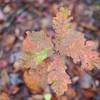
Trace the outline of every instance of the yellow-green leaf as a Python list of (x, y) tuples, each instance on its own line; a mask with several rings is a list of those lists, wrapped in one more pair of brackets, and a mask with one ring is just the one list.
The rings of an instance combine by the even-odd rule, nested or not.
[(46, 48), (42, 50), (43, 51), (38, 52), (34, 55), (34, 59), (37, 65), (38, 64), (42, 63), (42, 61), (48, 57), (48, 49)]
[(44, 100), (51, 100), (52, 95), (50, 93), (46, 93), (45, 95), (44, 93)]

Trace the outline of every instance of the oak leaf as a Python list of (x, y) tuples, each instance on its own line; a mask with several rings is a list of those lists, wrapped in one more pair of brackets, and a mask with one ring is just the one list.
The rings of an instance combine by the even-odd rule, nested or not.
[(29, 71), (25, 71), (23, 77), (26, 84), (29, 89), (34, 93), (41, 93), (45, 88), (47, 84), (47, 67), (44, 61), (41, 65), (38, 65), (36, 69), (30, 69)]
[(34, 32), (27, 31), (26, 34), (27, 32), (27, 37), (25, 39), (23, 43), (22, 54), (20, 61), (22, 63), (22, 67), (26, 69), (29, 68), (33, 68), (37, 66), (35, 65), (41, 64), (43, 60), (44, 60), (53, 54), (53, 45), (51, 41), (51, 38), (48, 37), (44, 31), (35, 32), (33, 31)]
[(67, 73), (66, 72), (66, 67), (63, 61), (63, 58), (57, 55), (53, 58), (53, 61), (50, 65), (49, 63), (48, 70), (48, 83), (51, 84), (51, 87), (58, 96), (61, 95), (66, 91), (67, 91), (68, 87), (68, 84), (71, 84), (71, 81)]
[[(59, 12), (57, 12), (56, 17), (53, 18), (53, 27), (57, 34), (58, 36), (60, 32), (62, 35), (60, 35), (61, 37), (65, 34), (67, 34), (67, 31), (66, 31), (69, 27), (69, 30), (72, 26), (72, 24), (70, 22), (72, 18), (71, 16), (70, 18), (70, 10), (66, 9), (62, 7), (59, 9)], [(68, 24), (67, 25), (67, 23), (68, 23)], [(63, 35), (63, 33), (64, 33), (64, 34)]]
[(34, 53), (40, 51), (45, 48), (49, 48), (50, 49), (51, 48), (52, 50), (53, 44), (52, 46), (51, 38), (49, 38), (45, 32), (46, 31), (37, 31), (39, 32), (31, 31), (33, 32), (30, 31), (25, 32), (27, 33), (27, 35), (23, 43), (23, 51), (31, 52)]
[[(67, 16), (66, 18), (63, 13), (64, 11), (67, 12), (67, 10), (65, 10), (64, 8), (60, 10), (61, 11), (57, 13), (56, 18), (54, 18), (53, 24), (54, 24), (53, 26), (57, 34), (56, 34), (54, 42), (55, 44), (55, 48), (57, 52), (58, 50), (60, 54), (64, 56), (68, 56), (72, 58), (75, 64), (76, 63), (81, 62), (81, 67), (86, 70), (91, 70), (97, 66), (94, 67), (94, 65), (92, 63), (96, 62), (97, 60), (99, 64), (100, 63), (100, 59), (99, 54), (98, 52), (93, 50), (87, 46), (86, 45), (86, 40), (83, 33), (80, 32), (75, 29), (75, 27), (74, 23), (73, 23), (69, 21), (68, 23), (69, 17)], [(64, 27), (65, 25), (69, 25), (69, 24), (73, 25), (69, 28)]]

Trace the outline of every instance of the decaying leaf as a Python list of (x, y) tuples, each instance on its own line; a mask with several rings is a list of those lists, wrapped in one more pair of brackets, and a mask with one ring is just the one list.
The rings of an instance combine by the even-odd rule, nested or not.
[(34, 50), (34, 47), (36, 50), (37, 46), (37, 43), (36, 45), (33, 41), (32, 43), (32, 38), (30, 34), (32, 34), (28, 32), (27, 35), (26, 39), (23, 41), (23, 51), (30, 51), (30, 52)]
[[(69, 23), (72, 18), (71, 16), (70, 18), (70, 10), (66, 9), (62, 7), (61, 9), (60, 7), (60, 10), (57, 14), (56, 16), (58, 17), (54, 17), (53, 20), (53, 28), (55, 29), (56, 33), (64, 33), (64, 34), (68, 31), (66, 31), (68, 27), (70, 28), (71, 27), (71, 23)], [(70, 24), (67, 24), (68, 23)], [(65, 31), (65, 29), (66, 29), (66, 30)]]
[(65, 71), (66, 71), (66, 67), (64, 63), (62, 58), (59, 56), (55, 56), (53, 59), (53, 61), (50, 65), (49, 63), (48, 70), (48, 74), (49, 72), (48, 77), (48, 83), (51, 84), (51, 87), (57, 95), (62, 95), (66, 90), (67, 92), (68, 86), (68, 84), (71, 84), (71, 81), (68, 75)]
[(30, 32), (30, 31), (25, 32), (27, 33), (27, 36), (23, 43), (23, 51), (30, 52), (32, 52), (34, 55), (34, 53), (42, 50), (46, 48), (49, 48), (51, 50), (53, 46), (53, 45), (50, 38), (46, 35), (45, 31), (33, 32), (35, 31)]
[(30, 69), (29, 71), (24, 73), (24, 80), (27, 86), (31, 89), (33, 93), (35, 92), (37, 93), (41, 91), (41, 89), (45, 89), (46, 85), (47, 84), (51, 84), (51, 86), (54, 91), (57, 95), (62, 95), (66, 90), (67, 92), (68, 87), (67, 85), (71, 83), (71, 81), (68, 75), (65, 71), (66, 71), (66, 66), (64, 64), (63, 58), (57, 55), (53, 57), (51, 57), (52, 60), (47, 63), (43, 62), (42, 64), (37, 66), (36, 69)]
[(71, 84), (71, 80), (70, 77), (66, 71), (67, 67), (65, 64), (65, 62), (64, 58), (70, 57), (73, 61), (73, 64), (78, 65), (76, 64), (80, 62), (79, 68), (83, 70), (92, 70), (94, 67), (99, 68), (100, 68), (100, 59), (99, 54), (97, 51), (90, 47), (90, 46), (89, 42), (87, 46), (86, 41), (86, 40), (83, 33), (79, 32), (75, 29), (75, 24), (71, 22), (72, 17), (70, 17), (70, 11), (64, 8), (61, 8), (57, 15), (53, 20), (53, 27), (55, 31), (58, 34), (55, 34), (55, 37), (52, 42), (51, 39), (45, 32), (46, 31), (32, 32), (26, 32), (27, 34), (27, 36), (23, 43), (22, 56), (20, 60), (19, 59), (20, 64), (16, 63), (21, 67), (21, 69), (25, 68), (23, 77), (25, 82), (25, 83), (30, 90), (34, 93), (41, 93), (42, 89), (43, 91), (47, 85), (50, 85), (51, 89), (59, 96), (63, 94), (68, 90), (68, 85)]
[(32, 70), (32, 69), (27, 72), (26, 70), (23, 77), (25, 78), (24, 79), (24, 80), (29, 89), (34, 93), (40, 93), (45, 89), (47, 82), (47, 67), (45, 63), (45, 62), (40, 65), (38, 65), (36, 69)]
[(0, 100), (10, 100), (10, 98), (8, 94), (4, 92), (3, 92), (1, 93), (0, 94)]
[(27, 36), (23, 43), (23, 48), (22, 52), (23, 50), (22, 56), (20, 60), (21, 60), (20, 62), (22, 63), (22, 67), (26, 69), (29, 68), (35, 68), (36, 66), (37, 65), (41, 63), (42, 63), (43, 59), (44, 61), (45, 59), (53, 54), (53, 45), (50, 38), (47, 36), (46, 37), (46, 33), (44, 31), (36, 32), (28, 32), (30, 31), (26, 32), (27, 34)]
[(98, 52), (93, 50), (89, 48), (87, 48), (87, 46), (85, 44), (85, 40), (83, 36), (84, 35), (78, 32), (74, 33), (76, 32), (72, 32), (72, 33), (65, 35), (65, 37), (61, 38), (61, 39), (60, 42), (57, 40), (57, 38), (59, 38), (61, 37), (58, 37), (57, 36), (55, 45), (56, 49), (60, 52), (61, 55), (65, 55), (71, 57), (73, 59), (74, 63), (82, 62), (80, 63), (83, 65), (81, 65), (83, 69), (90, 70), (91, 70), (96, 67), (97, 67), (99, 66), (94, 66), (94, 64), (96, 65), (95, 61), (96, 62), (98, 62), (97, 65), (100, 64), (99, 52), (98, 54)]
[[(57, 32), (56, 37), (54, 41), (55, 42), (55, 46), (56, 50), (60, 52), (61, 55), (68, 56), (72, 58), (75, 64), (76, 63), (81, 62), (82, 65), (81, 65), (83, 69), (88, 70), (92, 70), (94, 67), (93, 63), (97, 61), (100, 61), (99, 54), (98, 52), (93, 50), (90, 48), (86, 46), (86, 39), (84, 38), (84, 34), (80, 32), (79, 32), (72, 27), (74, 27), (74, 23), (71, 28), (67, 28), (63, 26), (69, 24), (72, 22), (67, 23), (63, 23), (67, 21), (65, 20), (68, 20), (68, 17), (65, 18), (63, 14), (64, 9), (59, 11), (57, 15), (55, 19), (54, 17), (54, 29), (58, 31), (55, 32)], [(59, 21), (57, 20), (56, 22), (56, 19), (59, 19)], [(58, 26), (59, 24), (59, 28)]]

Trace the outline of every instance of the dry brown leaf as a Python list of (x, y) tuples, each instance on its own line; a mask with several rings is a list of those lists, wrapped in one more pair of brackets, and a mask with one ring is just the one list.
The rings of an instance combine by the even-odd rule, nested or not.
[[(69, 10), (62, 7), (61, 7), (59, 11), (58, 13), (57, 11), (56, 17), (53, 18), (53, 28), (55, 29), (56, 33), (59, 33), (57, 34), (61, 33), (62, 35), (60, 36), (62, 36), (64, 32), (64, 34), (68, 32), (64, 29), (66, 29), (71, 26), (71, 23), (68, 22), (73, 18), (69, 17), (70, 15), (70, 11)], [(70, 24), (67, 24), (68, 23)]]
[[(65, 23), (67, 19), (68, 21), (68, 17), (65, 17), (63, 12), (66, 11), (63, 7), (63, 9), (59, 11), (57, 15), (55, 19), (54, 17), (54, 28), (57, 33), (56, 36), (55, 41), (54, 39), (55, 47), (56, 51), (59, 51), (61, 55), (66, 56), (68, 56), (72, 58), (75, 64), (76, 63), (81, 62), (82, 65), (81, 65), (83, 69), (87, 70), (91, 70), (95, 67), (97, 67), (97, 69), (100, 63), (99, 53), (98, 52), (93, 50), (87, 46), (86, 46), (85, 42), (86, 44), (86, 39), (84, 38), (84, 34), (75, 30), (74, 25), (74, 24), (69, 28), (64, 27), (64, 25), (68, 25), (71, 23)], [(97, 60), (98, 62), (98, 64), (94, 66), (94, 62), (95, 64)]]
[(10, 100), (10, 98), (8, 94), (4, 92), (3, 92), (1, 93), (0, 94), (0, 100)]
[(11, 49), (16, 39), (16, 37), (15, 36), (10, 34), (6, 34), (3, 38), (3, 41), (2, 41), (5, 48), (9, 50), (10, 49)]
[(33, 48), (37, 48), (37, 43), (36, 45), (33, 41), (32, 43), (32, 38), (30, 34), (32, 34), (28, 32), (27, 35), (27, 36), (23, 42), (23, 50), (27, 51), (31, 51), (31, 52), (35, 49)]
[(32, 69), (28, 71), (26, 71), (24, 72), (24, 76), (23, 77), (26, 84), (29, 89), (34, 93), (38, 93), (42, 92), (42, 89), (43, 91), (47, 83), (47, 67), (45, 63), (40, 64), (42, 65), (37, 66), (37, 68), (33, 70)]
[(28, 51), (33, 53), (36, 52), (40, 51), (45, 48), (53, 49), (52, 48), (53, 46), (50, 38), (48, 37), (47, 36), (45, 32), (43, 31), (36, 32), (32, 31), (33, 32), (27, 31), (26, 34), (27, 32), (27, 36), (23, 43), (23, 50), (27, 51), (28, 53)]
[(20, 63), (21, 65), (19, 66), (23, 65), (21, 66), (26, 69), (28, 68), (32, 68), (36, 67), (37, 63), (39, 63), (47, 57), (51, 56), (53, 53), (53, 45), (50, 38), (45, 35), (47, 34), (43, 31), (35, 32), (28, 32), (30, 31), (26, 32), (27, 34), (27, 36), (23, 43), (23, 48), (22, 52), (23, 52), (22, 56), (20, 60), (21, 60)]
[(24, 77), (23, 77), (26, 84), (33, 93), (37, 92), (35, 93), (37, 93), (41, 91), (42, 88), (44, 90), (48, 82), (49, 85), (50, 83), (53, 90), (57, 95), (62, 95), (66, 90), (67, 92), (68, 87), (67, 85), (71, 83), (71, 81), (68, 75), (65, 71), (66, 71), (66, 65), (65, 67), (64, 62), (62, 58), (63, 57), (61, 57), (57, 55), (54, 55), (56, 56), (52, 56), (54, 57), (50, 59), (53, 59), (47, 63), (48, 62), (43, 62), (42, 64), (37, 66), (36, 69), (31, 69), (27, 72), (24, 73)]
[[(41, 93), (49, 83), (54, 92), (59, 96), (61, 95), (68, 90), (68, 84), (71, 84), (71, 81), (69, 76), (66, 72), (66, 68), (64, 58), (66, 56), (68, 56), (72, 58), (74, 63), (76, 64), (79, 62), (81, 62), (81, 68), (85, 70), (92, 70), (94, 67), (95, 66), (98, 68), (100, 68), (99, 63), (100, 65), (100, 60), (98, 52), (93, 50), (94, 49), (90, 48), (90, 45), (86, 45), (86, 39), (84, 38), (84, 34), (81, 33), (75, 30), (75, 24), (74, 24), (69, 21), (73, 18), (69, 17), (70, 16), (70, 12), (67, 10), (63, 8), (62, 7), (55, 18), (54, 17), (53, 23), (53, 27), (55, 30), (57, 34), (56, 33), (54, 41), (55, 46), (54, 47), (50, 37), (48, 37), (44, 31), (34, 32), (27, 32), (27, 36), (23, 43), (23, 51), (22, 49), (23, 54), (21, 59), (20, 62), (20, 66), (22, 66), (22, 68), (28, 69), (30, 70), (25, 70), (23, 77), (26, 85), (33, 93)], [(53, 49), (56, 51), (54, 55), (53, 50)], [(37, 63), (36, 60), (38, 60), (39, 64), (35, 64)], [(48, 62), (46, 62), (47, 58), (49, 59)], [(58, 56), (57, 51), (59, 51), (59, 55)], [(43, 61), (42, 62), (42, 63), (39, 62)]]
[(68, 75), (65, 71), (66, 71), (66, 67), (64, 63), (62, 58), (59, 56), (55, 56), (53, 60), (53, 63), (52, 61), (50, 65), (49, 63), (48, 70), (48, 83), (52, 85), (51, 86), (54, 91), (58, 96), (61, 95), (66, 91), (67, 91), (68, 87), (68, 84), (72, 83), (71, 82), (71, 81)]

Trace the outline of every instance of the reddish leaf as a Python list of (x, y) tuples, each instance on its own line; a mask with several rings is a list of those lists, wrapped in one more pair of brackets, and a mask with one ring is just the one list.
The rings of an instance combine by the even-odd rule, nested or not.
[(71, 81), (68, 75), (65, 71), (66, 70), (66, 66), (64, 64), (63, 59), (59, 56), (55, 56), (53, 60), (53, 62), (51, 62), (51, 63), (48, 67), (48, 74), (49, 72), (48, 77), (48, 83), (52, 85), (51, 86), (54, 91), (58, 96), (61, 95), (66, 91), (67, 91), (68, 87), (67, 85), (71, 83)]
[[(54, 39), (55, 47), (56, 51), (59, 51), (61, 55), (66, 56), (68, 56), (72, 58), (75, 64), (76, 63), (81, 62), (82, 65), (81, 65), (83, 69), (87, 70), (91, 70), (95, 67), (100, 68), (100, 67), (98, 67), (100, 64), (100, 59), (99, 54), (96, 50), (95, 52), (91, 47), (88, 46), (90, 45), (85, 45), (86, 41), (85, 37), (84, 39), (84, 34), (81, 33), (75, 30), (74, 22), (70, 28), (67, 27), (67, 28), (64, 26), (71, 24), (71, 22), (67, 21), (70, 19), (67, 17), (65, 17), (63, 13), (65, 9), (62, 10), (61, 9), (59, 13), (58, 11), (56, 18), (54, 18), (54, 28), (56, 31), (57, 32), (55, 40)], [(95, 66), (94, 64), (95, 62)]]
[(34, 93), (39, 93), (43, 91), (41, 90), (44, 90), (47, 83), (47, 65), (46, 67), (45, 63), (40, 64), (42, 65), (37, 66), (37, 68), (33, 70), (32, 69), (27, 72), (26, 70), (23, 77), (26, 84), (30, 90)]

